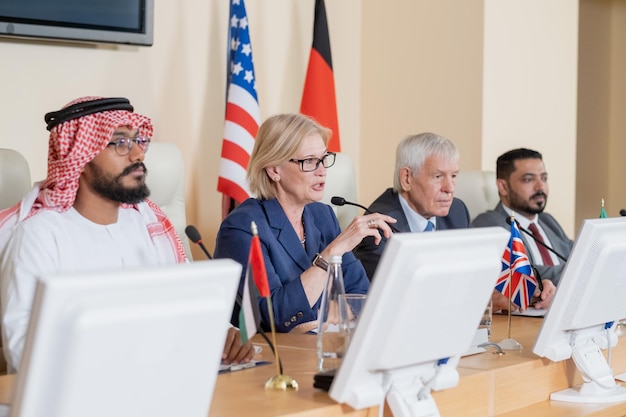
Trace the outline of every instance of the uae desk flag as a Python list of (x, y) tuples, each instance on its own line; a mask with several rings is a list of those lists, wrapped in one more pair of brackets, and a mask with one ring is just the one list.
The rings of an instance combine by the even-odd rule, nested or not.
[(341, 152), (333, 69), (329, 35), (324, 0), (316, 0), (312, 48), (311, 48), (301, 105), (301, 113), (312, 117), (320, 124), (332, 130), (332, 134), (327, 149), (332, 152)]
[(260, 325), (261, 319), (258, 296), (264, 297), (269, 297), (270, 293), (263, 255), (259, 237), (255, 225), (251, 242), (247, 269), (243, 289), (242, 306), (239, 313), (239, 327), (242, 339), (244, 343), (255, 335)]
[(246, 179), (246, 171), (260, 122), (260, 114), (257, 95), (251, 43), (249, 33), (249, 27), (244, 0), (231, 0), (230, 4), (228, 46), (225, 119), (217, 190), (223, 194), (222, 218), (226, 216), (234, 206), (234, 202), (241, 202), (250, 196)]
[(601, 204), (601, 210), (599, 218), (606, 218), (608, 217), (604, 206), (604, 200), (602, 197)]
[(495, 288), (509, 299), (513, 303), (524, 310), (528, 308), (531, 299), (538, 286), (538, 282), (534, 275), (533, 269), (529, 261), (516, 221), (511, 221), (511, 234), (509, 242), (501, 258), (502, 267), (500, 275), (497, 280)]

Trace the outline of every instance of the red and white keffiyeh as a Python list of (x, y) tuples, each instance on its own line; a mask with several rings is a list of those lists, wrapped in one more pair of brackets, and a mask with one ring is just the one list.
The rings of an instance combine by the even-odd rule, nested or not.
[[(153, 128), (151, 121), (148, 117), (125, 110), (106, 110), (66, 121), (52, 128), (49, 140), (47, 179), (37, 184), (34, 189), (17, 204), (0, 212), (0, 254), (6, 245), (14, 228), (18, 223), (42, 210), (55, 210), (63, 213), (73, 206), (79, 184), (79, 178), (85, 165), (106, 148), (115, 130), (121, 126), (127, 126), (133, 129), (138, 129), (140, 136), (152, 138)], [(177, 262), (185, 262), (187, 258), (182, 244), (171, 223), (161, 209), (149, 199), (146, 202), (124, 207), (137, 209), (143, 216), (150, 235), (160, 254), (171, 257), (173, 253)], [(64, 108), (74, 104), (96, 100), (102, 97), (82, 97), (67, 104)]]

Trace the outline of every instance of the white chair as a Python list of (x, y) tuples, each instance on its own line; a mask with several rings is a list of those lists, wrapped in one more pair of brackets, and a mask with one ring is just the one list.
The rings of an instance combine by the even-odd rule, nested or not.
[(499, 197), (496, 184), (496, 177), (495, 172), (491, 171), (469, 170), (471, 171), (461, 171), (457, 177), (456, 186), (454, 196), (462, 200), (468, 208), (472, 221), (477, 215), (486, 211), (494, 209), (499, 201)]
[[(22, 154), (12, 149), (0, 148), (0, 210), (13, 206), (21, 200), (28, 192), (32, 188), (30, 171), (28, 163)], [(7, 367), (5, 359), (2, 350), (2, 342), (0, 339), (0, 374), (6, 373)]]
[(30, 170), (28, 163), (22, 154), (17, 151), (10, 149), (0, 148), (0, 210), (10, 207), (20, 201), (32, 187)]
[(174, 226), (176, 231), (183, 243), (188, 259), (192, 260), (189, 241), (185, 234), (186, 222), (185, 192), (184, 179), (184, 160), (178, 147), (174, 143), (156, 142), (152, 141), (144, 161), (148, 171), (147, 184), (151, 191), (150, 199), (158, 205), (166, 214)]
[(360, 213), (361, 209), (350, 205), (336, 206), (331, 204), (331, 198), (334, 196), (339, 196), (350, 202), (358, 202), (357, 197), (357, 188), (355, 172), (353, 163), (349, 156), (343, 153), (337, 153), (335, 164), (327, 170), (327, 174), (323, 202), (329, 204), (333, 209), (338, 218), (342, 230), (349, 225), (352, 220)]

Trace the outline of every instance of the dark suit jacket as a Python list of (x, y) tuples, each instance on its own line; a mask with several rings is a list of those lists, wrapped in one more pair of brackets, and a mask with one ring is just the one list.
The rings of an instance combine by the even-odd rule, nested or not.
[[(550, 242), (551, 247), (558, 253), (567, 258), (572, 250), (573, 242), (565, 233), (554, 217), (547, 213), (540, 213), (538, 216), (538, 222), (546, 234)], [(500, 226), (510, 231), (510, 226), (505, 220), (511, 215), (506, 211), (500, 202), (493, 210), (488, 211), (477, 216), (472, 223), (472, 227), (479, 227)], [(564, 262), (560, 259), (561, 264), (553, 266), (536, 265), (531, 253), (528, 253), (529, 259), (532, 265), (534, 265), (542, 279), (550, 279), (556, 286), (560, 278), (565, 266)], [(528, 246), (528, 240), (533, 239), (524, 233), (521, 233), (522, 240)]]
[[(280, 205), (276, 199), (268, 200), (248, 199), (235, 209), (223, 222), (218, 233), (215, 251), (215, 258), (232, 258), (244, 266), (238, 293), (243, 294), (243, 287), (252, 235), (250, 230), (251, 220), (256, 222), (265, 262), (273, 307), (276, 330), (280, 332), (288, 332), (296, 326), (316, 319), (321, 297), (313, 307), (310, 306), (299, 278), (304, 271), (310, 268), (316, 253), (320, 252), (341, 233), (338, 221), (331, 207), (322, 203), (312, 203), (304, 207), (303, 218), (306, 236), (306, 251), (302, 246), (296, 233)], [(366, 293), (369, 287), (369, 282), (362, 266), (352, 253), (343, 254), (342, 265), (346, 293)], [(265, 298), (259, 298), (259, 303), (263, 327), (269, 329), (269, 320)]]
[[(390, 187), (374, 201), (368, 208), (371, 212), (376, 212), (388, 215), (396, 219), (397, 223), (393, 224), (394, 228), (401, 232), (410, 232), (408, 221), (401, 206), (399, 199), (399, 195)], [(366, 237), (353, 251), (356, 257), (360, 260), (364, 267), (370, 280), (372, 280), (380, 258), (384, 250), (387, 240), (384, 236), (380, 243), (376, 245), (373, 237)], [(447, 217), (436, 217), (436, 224), (437, 230), (468, 228), (470, 224), (470, 217), (466, 206), (460, 199), (454, 198)]]

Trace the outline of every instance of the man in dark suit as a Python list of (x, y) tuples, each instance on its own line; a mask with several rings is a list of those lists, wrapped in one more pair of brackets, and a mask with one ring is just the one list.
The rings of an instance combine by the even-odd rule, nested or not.
[[(506, 221), (512, 214), (522, 227), (529, 230), (550, 247), (562, 256), (567, 257), (573, 246), (573, 242), (566, 234), (554, 217), (544, 212), (549, 194), (548, 176), (540, 153), (531, 149), (520, 148), (506, 152), (497, 159), (496, 168), (496, 180), (500, 201), (494, 210), (488, 211), (477, 216), (472, 223), (472, 227), (479, 227), (500, 226), (510, 230), (510, 226)], [(527, 250), (530, 262), (537, 270), (544, 284), (544, 292), (557, 284), (565, 265), (555, 254), (545, 249), (526, 234), (521, 235)], [(545, 302), (541, 302), (535, 305), (540, 308), (547, 306)], [(546, 301), (542, 292), (542, 301)]]
[[(393, 226), (394, 232), (417, 232), (464, 228), (469, 228), (470, 220), (468, 209), (462, 201), (453, 197), (456, 179), (459, 169), (459, 154), (455, 145), (449, 140), (433, 133), (422, 133), (404, 138), (397, 147), (394, 181), (394, 187), (386, 190), (368, 207), (370, 211), (388, 215), (398, 220)], [(383, 237), (382, 241), (376, 246), (373, 238), (367, 237), (352, 251), (360, 259), (371, 281), (383, 252), (387, 239)]]

